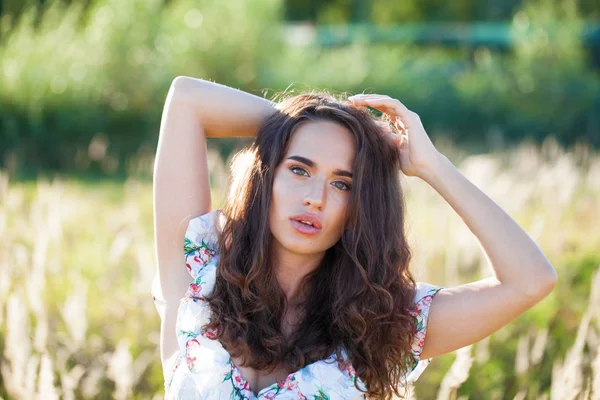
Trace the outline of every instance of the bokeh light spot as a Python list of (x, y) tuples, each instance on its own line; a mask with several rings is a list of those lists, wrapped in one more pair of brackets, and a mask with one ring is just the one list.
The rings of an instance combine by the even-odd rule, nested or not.
[(72, 65), (69, 67), (69, 75), (73, 81), (82, 82), (85, 77), (86, 72), (84, 67), (81, 63), (77, 63)]
[(203, 21), (203, 16), (201, 12), (197, 9), (191, 9), (185, 14), (184, 19), (185, 24), (189, 27), (193, 29), (196, 29), (200, 27)]
[(128, 102), (127, 98), (124, 93), (120, 92), (116, 92), (112, 94), (110, 102), (110, 106), (116, 111), (121, 111), (125, 110), (128, 104)]
[(67, 81), (62, 77), (57, 75), (53, 77), (50, 84), (50, 88), (52, 92), (56, 94), (60, 94), (64, 93), (67, 87)]
[(88, 157), (92, 160), (98, 161), (102, 160), (106, 156), (108, 145), (108, 138), (104, 134), (100, 133), (94, 136), (90, 142), (88, 149)]
[(8, 78), (15, 78), (17, 74), (18, 69), (17, 62), (14, 60), (6, 60), (3, 67), (4, 75)]

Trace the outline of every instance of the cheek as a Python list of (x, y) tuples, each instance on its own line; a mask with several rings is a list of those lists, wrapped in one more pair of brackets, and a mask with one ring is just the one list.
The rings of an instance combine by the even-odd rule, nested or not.
[(332, 227), (331, 235), (341, 235), (345, 226), (348, 215), (348, 211), (349, 203), (350, 199), (348, 195), (336, 193), (336, 195), (331, 197), (332, 202), (328, 205), (331, 209), (332, 223), (331, 225)]
[(274, 178), (272, 189), (272, 197), (271, 202), (272, 206), (277, 206), (283, 199), (282, 197), (285, 192), (285, 188), (281, 179), (276, 175)]
[(285, 213), (285, 210), (288, 206), (291, 200), (292, 196), (291, 189), (289, 184), (284, 178), (279, 175), (276, 175), (273, 181), (270, 212), (272, 219), (283, 218)]
[(338, 225), (338, 233), (341, 235), (343, 231), (346, 224), (347, 216), (347, 206), (344, 206), (339, 216)]
[(274, 199), (278, 204), (287, 203), (293, 202), (298, 196), (301, 192), (301, 186), (291, 178), (288, 176), (282, 175), (286, 172), (283, 170), (281, 174), (277, 174), (274, 178), (272, 191), (272, 195)]

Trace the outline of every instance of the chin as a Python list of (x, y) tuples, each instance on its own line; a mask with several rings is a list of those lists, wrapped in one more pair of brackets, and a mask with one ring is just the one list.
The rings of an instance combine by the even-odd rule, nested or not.
[(294, 238), (281, 238), (285, 240), (279, 241), (279, 242), (283, 248), (290, 252), (298, 254), (306, 254), (306, 255), (324, 252), (327, 248), (323, 246), (322, 241), (317, 238), (313, 237), (296, 237)]
[(322, 252), (326, 250), (313, 241), (310, 243), (290, 243), (290, 245), (284, 247), (292, 252), (299, 254), (313, 254)]

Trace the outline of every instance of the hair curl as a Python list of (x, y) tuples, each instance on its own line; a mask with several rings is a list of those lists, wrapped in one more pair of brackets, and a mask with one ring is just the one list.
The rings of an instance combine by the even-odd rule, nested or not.
[[(365, 109), (359, 109), (346, 100), (339, 100), (325, 92), (313, 92), (290, 97), (280, 102), (275, 113), (263, 122), (251, 147), (236, 156), (232, 169), (233, 179), (223, 212), (227, 219), (219, 235), (220, 259), (214, 291), (207, 297), (212, 313), (211, 320), (204, 328), (216, 329), (216, 337), (234, 357), (242, 356), (245, 365), (255, 369), (272, 370), (280, 365), (294, 371), (328, 356), (343, 349), (367, 390), (367, 396), (386, 399), (403, 395), (398, 391), (407, 386), (404, 379), (415, 361), (410, 351), (415, 327), (409, 312), (414, 309), (415, 282), (408, 268), (412, 254), (405, 236), (405, 203), (399, 180), (399, 164), (397, 151), (378, 120)], [(302, 322), (291, 337), (285, 337), (280, 328), (286, 305), (286, 298), (277, 281), (269, 262), (270, 231), (269, 226), (269, 211), (275, 170), (284, 157), (291, 137), (297, 127), (305, 121), (332, 120), (349, 129), (356, 138), (356, 153), (353, 169), (353, 185), (347, 221), (341, 239), (326, 252), (318, 268), (304, 278), (302, 287), (308, 290)]]

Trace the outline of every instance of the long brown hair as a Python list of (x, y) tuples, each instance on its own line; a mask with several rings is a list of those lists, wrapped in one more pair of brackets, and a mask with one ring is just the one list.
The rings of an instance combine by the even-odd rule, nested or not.
[[(220, 258), (214, 291), (207, 297), (212, 313), (207, 329), (216, 329), (216, 336), (233, 357), (242, 356), (245, 365), (255, 369), (271, 370), (280, 365), (294, 371), (314, 362), (345, 351), (357, 375), (365, 385), (369, 397), (390, 398), (406, 385), (404, 378), (414, 362), (410, 349), (415, 326), (409, 312), (414, 309), (415, 282), (408, 269), (411, 253), (405, 235), (405, 203), (399, 180), (398, 153), (384, 130), (367, 110), (356, 108), (348, 100), (339, 100), (325, 92), (313, 92), (290, 97), (280, 102), (277, 111), (262, 124), (251, 147), (239, 155), (233, 169), (233, 180), (223, 212), (227, 219), (219, 236)], [(336, 122), (349, 129), (356, 138), (356, 153), (353, 168), (353, 183), (346, 224), (340, 240), (326, 252), (318, 268), (305, 277), (302, 286), (308, 293), (302, 321), (291, 337), (285, 337), (279, 328), (287, 305), (285, 295), (278, 284), (268, 256), (271, 237), (269, 226), (269, 211), (275, 170), (284, 157), (291, 136), (300, 123), (312, 120), (327, 120)]]

